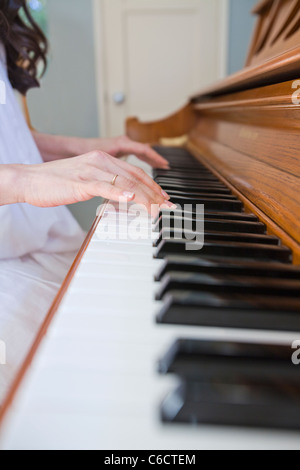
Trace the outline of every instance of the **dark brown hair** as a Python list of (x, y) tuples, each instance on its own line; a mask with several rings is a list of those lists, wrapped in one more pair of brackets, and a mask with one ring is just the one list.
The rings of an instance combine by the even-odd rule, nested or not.
[[(8, 75), (12, 86), (24, 95), (31, 88), (39, 86), (38, 75), (38, 64), (42, 62), (42, 73), (44, 73), (47, 63), (46, 55), (48, 46), (46, 37), (40, 28), (33, 19), (26, 4), (26, 0), (0, 0), (0, 40), (4, 45), (6, 50)], [(20, 9), (23, 9), (23, 17), (20, 16)]]

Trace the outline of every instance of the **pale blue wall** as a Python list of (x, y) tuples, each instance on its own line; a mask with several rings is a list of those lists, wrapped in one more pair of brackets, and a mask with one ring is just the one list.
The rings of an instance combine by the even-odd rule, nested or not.
[(228, 74), (231, 74), (243, 68), (244, 67), (250, 41), (254, 26), (255, 16), (249, 14), (257, 2), (257, 0), (230, 0), (229, 39), (229, 45), (228, 49), (229, 53), (228, 62)]
[(40, 90), (32, 90), (29, 94), (29, 101), (33, 122), (40, 129), (48, 132), (89, 137), (97, 135), (98, 129), (98, 123), (97, 106), (95, 96), (96, 85), (95, 80), (94, 41), (93, 33), (92, 0), (47, 0), (48, 34), (51, 47), (49, 58), (49, 65)]
[[(86, 137), (95, 137), (98, 133), (98, 118), (96, 96), (93, 24), (92, 0), (47, 0), (48, 34), (51, 47), (48, 70), (42, 81), (42, 87), (38, 90), (32, 90), (29, 94), (29, 106), (33, 124), (41, 131), (54, 134), (71, 135)], [(96, 213), (96, 209), (100, 202), (99, 199), (69, 207), (77, 219), (86, 230), (90, 227)]]

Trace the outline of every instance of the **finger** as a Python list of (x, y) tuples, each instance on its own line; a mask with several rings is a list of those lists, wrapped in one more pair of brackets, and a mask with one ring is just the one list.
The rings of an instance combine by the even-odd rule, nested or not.
[(151, 204), (157, 204), (159, 205), (164, 204), (168, 201), (160, 194), (158, 194), (146, 186), (140, 181), (129, 174), (125, 176), (119, 174), (114, 181), (114, 175), (110, 173), (106, 172), (98, 171), (94, 176), (100, 181), (104, 181), (110, 184), (113, 182), (116, 187), (123, 189), (123, 191), (132, 192), (135, 194), (135, 201), (140, 204), (147, 205), (147, 208)]
[(111, 176), (111, 180), (106, 182), (112, 181), (113, 176), (116, 175), (123, 176), (130, 180), (137, 181), (144, 186), (144, 191), (148, 193), (151, 199), (156, 203), (160, 204), (170, 199), (166, 192), (151, 178), (141, 169), (103, 153), (104, 152), (94, 152), (89, 155), (89, 164), (93, 170), (93, 176), (96, 171), (99, 173), (97, 179), (101, 179), (101, 172), (106, 172)]
[(124, 199), (129, 202), (135, 200), (135, 193), (131, 191), (127, 191), (120, 187), (114, 186), (109, 183), (105, 181), (100, 181), (93, 184), (93, 196), (96, 197), (96, 196), (101, 197), (105, 199), (116, 201), (124, 201)]
[(122, 143), (122, 154), (124, 155), (133, 154), (137, 156), (140, 160), (144, 161), (154, 168), (169, 169), (169, 162), (152, 149), (149, 144), (143, 144), (136, 142), (132, 141), (128, 139)]
[(144, 170), (141, 169), (120, 160), (117, 160), (116, 163), (117, 166), (131, 175), (136, 179), (138, 179), (142, 184), (146, 186), (152, 191), (156, 192), (159, 197), (163, 197), (165, 200), (169, 200), (170, 198), (168, 194), (149, 176), (147, 174)]
[(148, 145), (146, 144), (140, 144), (142, 145), (137, 145), (136, 149), (133, 153), (141, 160), (147, 163), (154, 168), (163, 169), (169, 169), (170, 167), (169, 162), (164, 158), (160, 155)]

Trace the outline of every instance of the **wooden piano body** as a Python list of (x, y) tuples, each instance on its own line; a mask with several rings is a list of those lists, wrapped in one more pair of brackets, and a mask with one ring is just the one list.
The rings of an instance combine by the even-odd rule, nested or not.
[[(127, 121), (127, 134), (134, 140), (156, 144), (183, 146), (208, 167), (243, 201), (246, 209), (254, 213), (267, 225), (269, 233), (277, 235), (292, 251), (294, 264), (300, 265), (300, 80), (300, 0), (262, 0), (254, 11), (258, 16), (257, 25), (248, 56), (246, 69), (192, 98), (184, 108), (170, 117), (153, 123), (141, 123), (135, 117)], [(214, 432), (210, 430), (198, 431), (184, 430), (185, 442), (181, 430), (172, 433), (166, 441), (162, 440), (168, 446), (191, 448), (199, 441), (199, 447), (234, 446), (244, 447), (277, 446), (290, 447), (299, 442), (298, 435), (258, 434), (254, 432), (244, 433), (218, 430)], [(89, 251), (101, 219), (101, 214), (96, 219), (57, 297), (22, 366), (0, 411), (0, 422), (5, 418), (16, 394), (22, 387), (24, 377), (35, 357), (39, 355), (40, 347), (56, 315), (62, 315), (61, 305), (64, 300), (63, 312), (70, 301), (70, 284), (76, 290), (82, 261)], [(129, 437), (124, 432), (124, 441), (108, 420), (108, 429), (112, 434), (116, 447), (121, 447), (120, 442), (128, 442)], [(100, 424), (79, 419), (78, 423), (98, 429)], [(281, 341), (289, 341), (290, 336), (282, 336)], [(65, 428), (65, 421), (57, 421), (62, 424), (61, 434)], [(264, 339), (264, 335), (255, 332), (255, 336)], [(86, 441), (79, 444), (83, 447), (89, 447)], [(104, 299), (99, 295), (99, 305)], [(30, 431), (37, 437), (36, 429)], [(154, 445), (159, 441), (159, 433)], [(137, 443), (132, 442), (131, 448)], [(65, 420), (69, 419), (66, 413)]]
[(129, 119), (127, 123), (127, 133), (133, 139), (143, 142), (175, 144), (183, 144), (196, 156), (217, 174), (239, 197), (251, 211), (255, 212), (267, 225), (270, 233), (274, 233), (281, 238), (283, 242), (293, 250), (295, 263), (300, 264), (300, 83), (300, 3), (296, 1), (279, 1), (267, 0), (260, 3), (255, 12), (259, 17), (254, 37), (251, 45), (246, 68), (213, 87), (192, 98), (186, 107), (165, 120), (149, 123), (141, 123), (136, 119)]

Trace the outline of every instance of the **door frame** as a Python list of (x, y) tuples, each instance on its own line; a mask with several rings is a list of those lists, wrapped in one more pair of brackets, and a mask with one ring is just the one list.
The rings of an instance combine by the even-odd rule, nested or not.
[[(98, 117), (99, 127), (99, 136), (104, 138), (107, 134), (106, 110), (106, 104), (108, 99), (107, 92), (107, 80), (105, 62), (105, 42), (103, 22), (104, 12), (103, 11), (104, 0), (93, 0), (93, 17), (95, 53), (96, 85)], [(220, 79), (225, 78), (227, 74), (229, 38), (229, 24), (230, 0), (222, 0), (220, 11), (220, 22), (221, 26), (220, 43)]]

